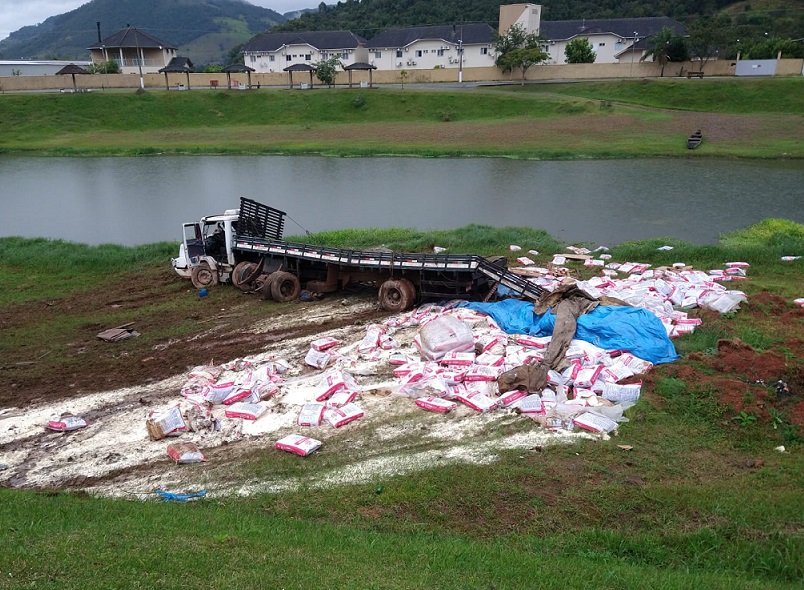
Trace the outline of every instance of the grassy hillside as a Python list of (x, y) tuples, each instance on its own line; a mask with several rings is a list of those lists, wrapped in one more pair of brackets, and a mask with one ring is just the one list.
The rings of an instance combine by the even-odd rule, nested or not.
[(0, 42), (0, 55), (10, 58), (39, 59), (89, 59), (89, 54), (86, 48), (98, 41), (95, 22), (100, 22), (102, 38), (111, 35), (129, 24), (179, 48), (179, 55), (189, 55), (195, 64), (223, 63), (224, 57), (232, 47), (277, 24), (285, 22), (285, 17), (274, 11), (236, 0), (93, 0), (72, 11), (54, 16), (35, 26), (24, 27)]
[[(490, 155), (528, 158), (690, 156), (683, 141), (693, 129), (704, 129), (708, 139), (693, 156), (803, 157), (804, 105), (799, 98), (804, 90), (803, 78), (778, 78), (761, 80), (634, 80), (600, 83), (546, 84), (460, 90), (426, 90), (386, 88), (372, 90), (320, 89), (308, 92), (275, 89), (246, 92), (123, 92), (64, 94), (2, 95), (0, 153), (71, 154), (224, 153), (321, 153), (347, 155), (403, 154), (410, 155)], [(613, 101), (611, 108), (600, 109), (600, 101)]]

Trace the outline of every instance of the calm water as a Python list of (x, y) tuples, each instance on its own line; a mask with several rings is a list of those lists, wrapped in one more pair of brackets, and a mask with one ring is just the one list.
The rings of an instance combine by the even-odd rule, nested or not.
[(130, 245), (181, 239), (181, 223), (238, 206), (241, 194), (288, 212), (287, 235), (336, 229), (378, 227), (453, 228), (475, 223), (497, 226), (514, 225), (544, 229), (560, 240), (610, 245), (633, 239), (670, 236), (697, 243), (714, 243), (720, 233), (744, 227), (767, 217), (781, 217), (804, 223), (804, 164), (798, 162), (659, 160), (538, 162), (498, 159), (345, 158), (260, 156), (194, 157), (159, 156), (135, 158), (0, 158), (0, 236), (49, 237), (90, 244), (111, 243)]

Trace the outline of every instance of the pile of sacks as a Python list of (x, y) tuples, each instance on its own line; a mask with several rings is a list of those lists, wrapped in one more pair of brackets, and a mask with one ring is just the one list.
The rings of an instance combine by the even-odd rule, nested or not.
[[(345, 343), (331, 336), (313, 339), (301, 365), (274, 356), (261, 363), (239, 359), (222, 366), (200, 366), (190, 371), (181, 392), (190, 408), (182, 411), (178, 405), (161, 416), (150, 416), (148, 423), (153, 440), (192, 431), (212, 434), (226, 428), (226, 421), (258, 421), (267, 413), (293, 417), (281, 423), (299, 430), (278, 439), (275, 447), (304, 456), (320, 448), (323, 442), (306, 434), (323, 428), (341, 428), (366, 416), (360, 398), (377, 387), (377, 378), (392, 378), (391, 391), (421, 410), (445, 414), (463, 406), (474, 412), (515, 412), (551, 430), (584, 429), (599, 433), (612, 433), (624, 419), (623, 412), (640, 398), (641, 378), (654, 364), (624, 349), (606, 350), (583, 340), (572, 339), (559, 364), (546, 370), (543, 383), (531, 390), (520, 383), (515, 388), (504, 378), (519, 368), (538, 366), (553, 338), (506, 331), (489, 315), (455, 300), (444, 304), (426, 304), (408, 313), (389, 317), (385, 322), (368, 326), (360, 342)], [(682, 266), (654, 269), (644, 264), (608, 262), (601, 256), (603, 275), (586, 281), (572, 281), (592, 298), (613, 297), (651, 312), (659, 319), (670, 337), (692, 332), (701, 319), (689, 317), (687, 309), (701, 305), (724, 312), (733, 310), (745, 297), (744, 293), (726, 289), (721, 283), (745, 278), (746, 263), (729, 263), (724, 271), (701, 272)], [(551, 292), (570, 281), (559, 268), (533, 269), (530, 279)], [(311, 384), (299, 393), (298, 387), (288, 396), (288, 377)], [(617, 279), (619, 273), (628, 273), (627, 278)]]
[[(648, 309), (663, 323), (670, 338), (691, 333), (701, 323), (699, 318), (690, 318), (687, 310), (695, 308), (707, 308), (723, 314), (736, 310), (747, 298), (744, 292), (728, 288), (723, 284), (733, 281), (747, 280), (747, 269), (751, 266), (746, 262), (727, 262), (724, 269), (714, 269), (706, 272), (694, 269), (682, 263), (654, 269), (649, 264), (628, 262), (624, 263), (608, 262), (609, 255), (603, 254), (597, 259), (586, 259), (583, 264), (587, 266), (601, 266), (601, 275), (585, 281), (576, 281), (577, 286), (594, 298), (613, 297), (633, 306)], [(563, 265), (567, 262), (563, 256), (556, 256), (561, 265), (555, 265), (551, 268), (536, 268), (528, 270), (539, 275), (528, 279), (551, 292), (566, 280), (567, 269)], [(569, 247), (572, 251), (582, 255), (591, 251), (581, 248)], [(615, 278), (625, 274), (626, 278)]]
[[(552, 430), (572, 430), (577, 427), (600, 433), (612, 432), (623, 419), (623, 411), (640, 397), (640, 381), (632, 379), (627, 386), (617, 382), (650, 370), (652, 364), (622, 351), (604, 351), (584, 341), (573, 340), (567, 355), (569, 366), (562, 372), (550, 371), (549, 387), (540, 392), (520, 390), (501, 392), (497, 379), (506, 371), (522, 364), (540, 359), (551, 338), (505, 333), (488, 315), (462, 307), (458, 301), (442, 305), (428, 304), (402, 315), (392, 316), (382, 324), (369, 325), (361, 341), (347, 344), (333, 338), (313, 339), (302, 368), (277, 357), (258, 364), (241, 359), (219, 366), (198, 366), (190, 371), (181, 392), (185, 400), (162, 414), (150, 416), (147, 422), (151, 439), (179, 436), (192, 431), (210, 440), (216, 431), (236, 432), (228, 423), (261, 420), (267, 414), (292, 414), (295, 431), (276, 440), (276, 448), (304, 456), (320, 448), (323, 442), (305, 432), (323, 433), (322, 428), (340, 428), (365, 416), (360, 398), (376, 388), (378, 377), (398, 396), (423, 411), (445, 414), (462, 405), (476, 412), (515, 412)], [(310, 385), (303, 388), (301, 398), (297, 384), (302, 377)], [(288, 395), (289, 375), (293, 375), (293, 395)]]

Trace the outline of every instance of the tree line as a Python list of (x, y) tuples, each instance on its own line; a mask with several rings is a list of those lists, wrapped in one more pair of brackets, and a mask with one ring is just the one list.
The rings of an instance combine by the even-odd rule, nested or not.
[[(720, 58), (733, 59), (739, 53), (745, 58), (749, 57), (758, 59), (775, 57), (780, 49), (785, 57), (804, 57), (804, 12), (795, 0), (779, 2), (771, 8), (761, 8), (736, 0), (542, 0), (542, 21), (668, 16), (681, 22), (697, 40), (686, 45), (691, 56), (712, 49)], [(500, 0), (342, 0), (333, 5), (319, 4), (317, 12), (308, 13), (275, 27), (271, 31), (349, 30), (368, 39), (389, 28), (446, 24), (487, 23), (498, 28)]]

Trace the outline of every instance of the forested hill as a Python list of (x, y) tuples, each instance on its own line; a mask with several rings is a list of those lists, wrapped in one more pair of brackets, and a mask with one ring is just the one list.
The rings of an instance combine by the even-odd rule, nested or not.
[(270, 28), (287, 20), (282, 14), (239, 0), (92, 0), (74, 10), (49, 18), (39, 25), (24, 27), (0, 42), (0, 58), (9, 59), (89, 59), (89, 52), (85, 49), (97, 41), (97, 21), (101, 22), (101, 35), (106, 37), (129, 25), (139, 28), (159, 39), (178, 47), (180, 54), (188, 56), (197, 64), (224, 62), (226, 53), (233, 47)]
[[(735, 37), (758, 38), (766, 33), (783, 38), (804, 38), (804, 12), (800, 0), (679, 0), (544, 0), (532, 2), (543, 6), (542, 21), (668, 16), (690, 26), (703, 17), (719, 16), (726, 19)], [(319, 4), (317, 12), (307, 14), (279, 26), (276, 30), (350, 30), (369, 39), (386, 28), (417, 25), (482, 22), (498, 27), (500, 0), (343, 0), (334, 5)]]

